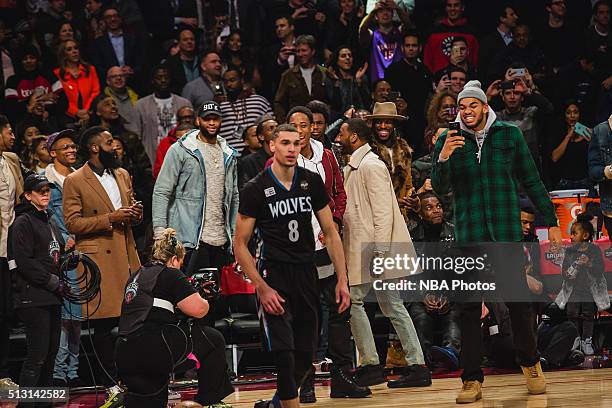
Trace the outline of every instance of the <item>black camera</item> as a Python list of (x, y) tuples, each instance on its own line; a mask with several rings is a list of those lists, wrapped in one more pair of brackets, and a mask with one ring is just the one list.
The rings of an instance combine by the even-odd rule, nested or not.
[(220, 294), (220, 290), (216, 278), (216, 268), (203, 268), (189, 278), (188, 278), (190, 282), (194, 288), (201, 296), (207, 300), (213, 300), (217, 298)]

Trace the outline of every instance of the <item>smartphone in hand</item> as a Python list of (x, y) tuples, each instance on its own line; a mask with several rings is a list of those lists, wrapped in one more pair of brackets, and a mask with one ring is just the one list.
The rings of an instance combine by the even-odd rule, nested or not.
[(588, 141), (590, 141), (591, 137), (591, 133), (590, 129), (583, 124), (577, 121), (574, 127), (574, 132), (579, 135), (586, 139)]
[(460, 123), (459, 121), (449, 122), (449, 130), (460, 131)]

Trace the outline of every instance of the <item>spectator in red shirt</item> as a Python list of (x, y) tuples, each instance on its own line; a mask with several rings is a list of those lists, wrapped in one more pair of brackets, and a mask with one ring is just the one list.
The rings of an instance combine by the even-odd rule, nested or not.
[(166, 154), (169, 148), (181, 137), (190, 130), (195, 128), (195, 114), (193, 109), (189, 106), (184, 106), (177, 111), (177, 126), (171, 130), (166, 137), (161, 140), (157, 148), (156, 157), (153, 168), (153, 177), (156, 179), (160, 171)]

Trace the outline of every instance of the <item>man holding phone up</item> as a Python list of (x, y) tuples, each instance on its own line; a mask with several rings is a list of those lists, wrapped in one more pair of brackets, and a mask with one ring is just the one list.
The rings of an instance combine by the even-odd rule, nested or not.
[[(549, 228), (549, 239), (556, 245), (561, 242), (561, 234), (553, 205), (542, 182), (521, 131), (515, 126), (497, 120), (495, 112), (489, 108), (486, 96), (479, 81), (469, 81), (458, 97), (459, 109), (458, 124), (454, 124), (437, 141), (433, 156), (432, 187), (437, 194), (443, 194), (453, 191), (455, 202), (455, 241), (467, 247), (476, 243), (497, 242), (520, 242), (522, 238), (518, 189), (518, 182), (522, 185), (537, 209), (544, 215), (544, 222)], [(461, 359), (463, 387), (456, 399), (457, 403), (470, 403), (482, 398), (481, 388), (484, 377), (480, 366), (482, 347), (480, 316), (481, 310), (480, 295), (470, 303), (464, 303), (460, 321), (462, 341)], [(520, 364), (527, 381), (527, 386), (529, 394), (540, 394), (546, 392), (546, 382), (540, 366), (533, 327), (534, 320), (530, 303), (507, 303), (510, 310), (515, 347)], [(509, 265), (506, 259), (521, 259), (521, 246), (515, 245), (510, 248), (515, 254), (508, 250), (491, 252), (488, 259), (498, 280), (520, 282), (520, 289), (528, 290), (521, 265)]]

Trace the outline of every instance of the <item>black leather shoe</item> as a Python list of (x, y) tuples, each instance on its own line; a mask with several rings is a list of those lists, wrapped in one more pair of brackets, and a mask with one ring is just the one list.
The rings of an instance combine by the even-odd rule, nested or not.
[(361, 387), (365, 387), (377, 385), (386, 382), (386, 379), (384, 375), (384, 370), (381, 364), (376, 365), (368, 365), (359, 367), (356, 371), (354, 378), (354, 382)]
[(341, 370), (333, 370), (331, 378), (331, 389), (330, 398), (364, 398), (372, 394), (369, 388), (357, 385), (351, 377)]
[(400, 377), (396, 380), (390, 380), (387, 385), (390, 388), (423, 387), (432, 385), (431, 372), (427, 366), (415, 365), (410, 365), (412, 366), (405, 367), (404, 371)]
[(314, 369), (311, 369), (308, 374), (304, 380), (302, 385), (300, 388), (299, 399), (300, 403), (305, 403), (303, 404), (311, 403), (316, 403), (315, 387), (314, 383), (315, 377)]

